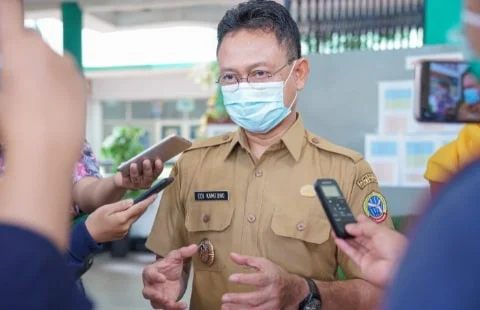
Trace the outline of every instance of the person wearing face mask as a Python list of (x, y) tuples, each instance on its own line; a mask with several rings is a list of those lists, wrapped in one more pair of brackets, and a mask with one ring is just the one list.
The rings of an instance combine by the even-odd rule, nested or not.
[[(231, 118), (240, 128), (235, 132), (197, 142), (177, 161), (172, 173), (176, 180), (163, 194), (153, 228), (147, 241), (147, 247), (158, 255), (158, 260), (143, 271), (144, 295), (156, 309), (187, 309), (187, 304), (177, 302), (184, 294), (191, 262), (194, 270), (191, 309), (201, 310), (222, 309), (372, 309), (377, 302), (380, 291), (364, 279), (351, 261), (336, 249), (327, 217), (320, 207), (312, 185), (319, 178), (332, 178), (337, 180), (355, 214), (366, 214), (372, 223), (392, 227), (385, 200), (370, 167), (360, 154), (334, 144), (306, 130), (296, 109), (298, 92), (304, 88), (309, 74), (309, 61), (301, 56), (299, 29), (287, 10), (277, 1), (247, 1), (226, 12), (218, 27), (217, 57), (220, 70), (218, 82), (222, 88), (225, 106)], [(339, 265), (349, 280), (337, 281)]]
[(463, 92), (462, 101), (459, 107), (457, 119), (460, 121), (472, 121), (480, 119), (480, 85), (477, 79), (471, 72), (467, 71), (462, 78), (462, 84)]

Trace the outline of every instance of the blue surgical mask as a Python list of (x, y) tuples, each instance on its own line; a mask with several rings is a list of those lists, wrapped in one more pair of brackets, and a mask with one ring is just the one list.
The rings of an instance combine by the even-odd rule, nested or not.
[(466, 103), (469, 105), (473, 105), (479, 103), (480, 101), (480, 94), (478, 89), (476, 88), (466, 88), (463, 93), (465, 102)]
[(296, 99), (297, 93), (288, 108), (284, 106), (284, 86), (293, 71), (294, 64), (286, 81), (260, 83), (256, 83), (254, 88), (247, 82), (239, 83), (237, 90), (237, 85), (232, 85), (222, 86), (222, 90), (225, 107), (231, 119), (239, 126), (252, 133), (266, 133), (270, 131), (283, 121), (291, 112), (291, 108)]

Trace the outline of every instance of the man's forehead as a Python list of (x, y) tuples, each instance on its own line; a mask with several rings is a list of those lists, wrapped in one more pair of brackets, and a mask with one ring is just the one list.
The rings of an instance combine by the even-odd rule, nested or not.
[(270, 31), (256, 30), (240, 30), (228, 34), (224, 37), (223, 41), (218, 51), (218, 59), (221, 69), (230, 69), (243, 68), (258, 64), (268, 65), (275, 64), (287, 55), (283, 45), (279, 45), (276, 37), (274, 33)]

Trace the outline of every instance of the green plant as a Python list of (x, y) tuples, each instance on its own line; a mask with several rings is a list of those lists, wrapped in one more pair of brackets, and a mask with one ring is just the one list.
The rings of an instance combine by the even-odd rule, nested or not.
[[(144, 150), (144, 147), (140, 141), (141, 137), (146, 133), (143, 129), (132, 127), (119, 127), (121, 126), (113, 128), (112, 134), (105, 139), (102, 145), (101, 152), (103, 158), (111, 160), (114, 168), (113, 172), (117, 172), (116, 168), (122, 163), (128, 160)], [(127, 191), (125, 198), (136, 198), (141, 192), (139, 191)]]

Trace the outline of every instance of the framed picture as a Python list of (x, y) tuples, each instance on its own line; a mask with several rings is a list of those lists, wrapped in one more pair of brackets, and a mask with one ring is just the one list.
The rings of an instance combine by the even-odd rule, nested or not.
[(177, 135), (181, 136), (181, 127), (179, 126), (163, 126), (162, 129), (162, 139), (168, 136), (174, 134), (172, 135)]

